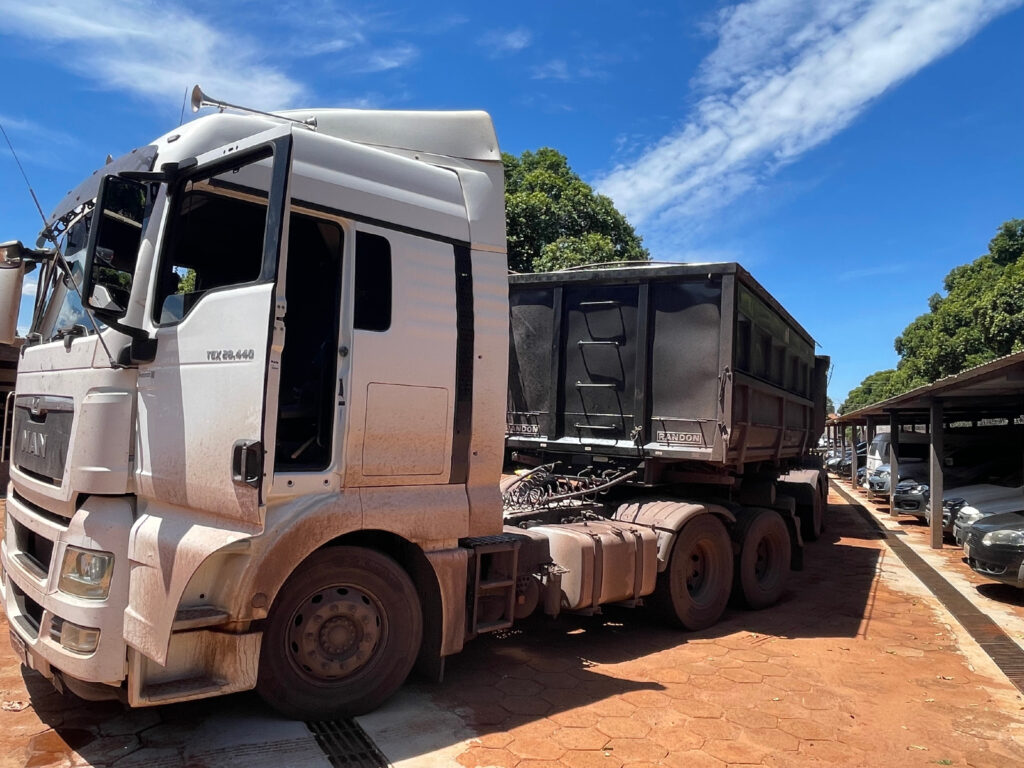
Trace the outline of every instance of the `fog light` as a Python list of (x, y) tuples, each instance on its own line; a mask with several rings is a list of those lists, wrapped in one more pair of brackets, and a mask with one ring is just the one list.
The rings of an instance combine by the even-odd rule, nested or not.
[(97, 648), (100, 635), (100, 629), (82, 627), (65, 620), (61, 628), (60, 642), (63, 647), (72, 651), (86, 654), (94, 652)]
[(64, 554), (58, 586), (59, 590), (64, 593), (88, 599), (104, 599), (108, 596), (114, 557), (111, 553), (88, 550), (72, 546), (68, 546)]

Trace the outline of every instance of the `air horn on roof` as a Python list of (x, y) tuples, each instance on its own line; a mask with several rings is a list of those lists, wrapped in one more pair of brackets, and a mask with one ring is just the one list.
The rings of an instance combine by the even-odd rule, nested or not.
[(248, 107), (237, 105), (221, 100), (213, 98), (204, 93), (198, 84), (193, 87), (191, 98), (192, 112), (197, 112), (203, 107), (210, 106), (217, 107), (221, 113), (226, 109), (231, 109), (281, 120), (291, 121), (315, 129), (317, 125), (316, 117), (310, 117), (304, 120), (267, 112)]

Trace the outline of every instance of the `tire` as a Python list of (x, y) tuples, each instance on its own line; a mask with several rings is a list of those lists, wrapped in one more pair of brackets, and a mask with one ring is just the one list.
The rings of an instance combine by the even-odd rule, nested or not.
[(375, 551), (356, 547), (340, 546), (320, 550), (311, 555), (286, 582), (275, 599), (264, 634), (259, 663), (257, 690), (266, 703), (285, 716), (302, 720), (325, 720), (360, 715), (377, 708), (403, 684), (418, 654), (422, 638), (422, 613), (416, 590), (409, 576), (394, 559)]
[(820, 493), (821, 510), (819, 535), (826, 530), (826, 512), (828, 505), (829, 481), (825, 475), (819, 485)]
[(819, 539), (824, 528), (824, 519), (822, 498), (819, 489), (815, 486), (812, 496), (812, 503), (808, 505), (802, 505), (800, 518), (802, 538), (806, 541), (815, 541)]
[(786, 525), (781, 516), (774, 510), (763, 509), (756, 511), (745, 528), (740, 553), (736, 560), (736, 582), (740, 597), (749, 608), (760, 609), (774, 604), (781, 596), (787, 585), (789, 575), (791, 555), (791, 542)]
[(649, 601), (665, 621), (672, 625), (695, 631), (706, 629), (717, 622), (725, 609), (732, 589), (733, 571), (733, 554), (731, 541), (723, 523), (713, 514), (702, 514), (687, 522), (678, 535), (670, 556), (668, 567), (658, 577), (656, 588)]

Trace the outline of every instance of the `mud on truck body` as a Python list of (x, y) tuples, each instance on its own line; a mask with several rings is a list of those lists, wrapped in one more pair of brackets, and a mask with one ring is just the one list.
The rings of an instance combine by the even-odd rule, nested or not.
[[(697, 461), (716, 478), (714, 500), (681, 503), (688, 464), (638, 463), (632, 424), (622, 425), (635, 453), (598, 452), (630, 476), (632, 502), (612, 507), (594, 500), (594, 480), (552, 467), (502, 479), (506, 426), (507, 413), (509, 329), (502, 164), (487, 114), (307, 110), (273, 115), (219, 114), (199, 118), (99, 169), (57, 206), (43, 230), (62, 249), (2, 245), (0, 335), (12, 335), (23, 273), (34, 264), (41, 270), (33, 320), (19, 363), (0, 583), (14, 647), (27, 665), (84, 699), (119, 698), (134, 706), (164, 704), (254, 688), (273, 706), (294, 718), (323, 718), (369, 711), (395, 692), (415, 664), (434, 678), (467, 640), (534, 612), (591, 611), (606, 603), (655, 601), (675, 623), (700, 627), (718, 618), (721, 588), (757, 537), (753, 583), (772, 586), (780, 576), (777, 525), (795, 510), (772, 475), (812, 442), (782, 429), (782, 446), (765, 447), (756, 405), (745, 425), (728, 424), (730, 452), (745, 429), (750, 462)], [(733, 533), (711, 611), (687, 608), (704, 593), (678, 564), (685, 540), (714, 560), (720, 527)], [(549, 464), (542, 447), (512, 436), (518, 463)], [(651, 511), (650, 488), (674, 486), (663, 515)], [(649, 453), (682, 449), (648, 432)], [(701, 390), (723, 386), (717, 368)], [(579, 470), (576, 448), (558, 452)], [(799, 533), (786, 535), (786, 561)], [(749, 500), (734, 490), (739, 472)]]

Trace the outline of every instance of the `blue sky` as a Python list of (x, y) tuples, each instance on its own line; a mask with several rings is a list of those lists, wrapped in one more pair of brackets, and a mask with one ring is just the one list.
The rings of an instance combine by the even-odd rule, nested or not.
[[(1024, 0), (750, 0), (746, 2), (661, 2), (640, 9), (621, 2), (414, 3), (301, 0), (183, 3), (176, 0), (0, 0), (0, 116), (47, 213), (66, 191), (104, 162), (165, 132), (180, 120), (183, 94), (197, 81), (213, 96), (261, 108), (328, 106), (411, 109), (482, 108), (492, 113), (503, 150), (516, 153), (549, 145), (565, 153), (576, 171), (615, 201), (637, 227), (656, 260), (736, 260), (748, 268), (808, 329), (835, 363), (829, 391), (837, 405), (865, 375), (896, 364), (891, 340), (919, 313), (950, 268), (982, 254), (1001, 221), (1024, 216), (1024, 98)], [(39, 218), (6, 147), (0, 147), (0, 238), (34, 242)]]

